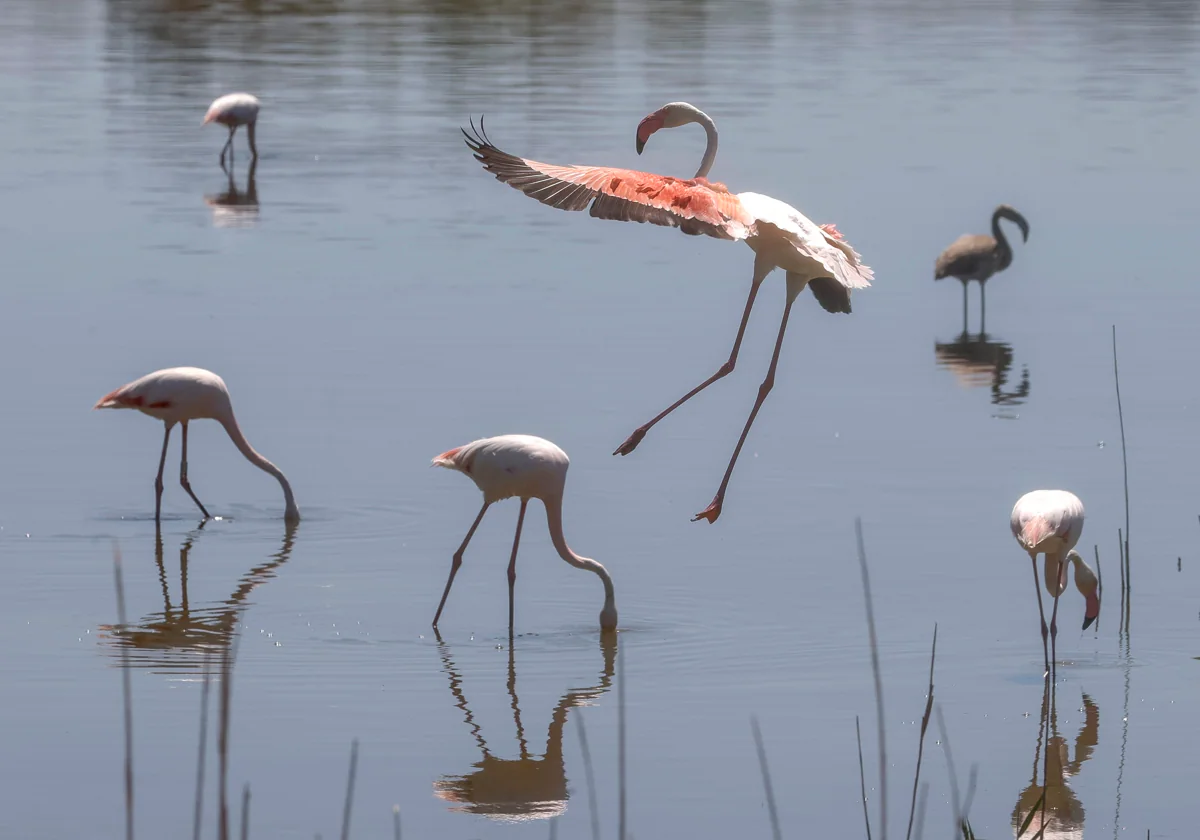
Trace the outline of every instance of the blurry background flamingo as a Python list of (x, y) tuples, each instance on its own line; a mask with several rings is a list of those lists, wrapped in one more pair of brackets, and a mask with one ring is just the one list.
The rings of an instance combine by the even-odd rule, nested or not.
[(1023, 216), (1009, 205), (1001, 204), (994, 211), (991, 224), (992, 235), (963, 234), (941, 253), (935, 263), (935, 281), (953, 276), (961, 281), (963, 290), (963, 309), (964, 331), (967, 320), (967, 283), (972, 280), (979, 281), (981, 292), (981, 318), (980, 333), (984, 332), (986, 327), (985, 284), (992, 275), (1007, 268), (1012, 263), (1013, 251), (999, 224), (1001, 218), (1013, 221), (1021, 230), (1024, 242), (1028, 240), (1029, 224)]
[(772, 388), (792, 303), (807, 285), (826, 312), (850, 313), (850, 290), (869, 286), (873, 274), (832, 224), (818, 226), (794, 208), (768, 196), (746, 192), (734, 195), (722, 184), (705, 179), (716, 158), (718, 135), (713, 119), (688, 102), (671, 102), (644, 118), (636, 130), (636, 149), (640, 155), (649, 137), (660, 129), (699, 123), (704, 128), (708, 142), (699, 169), (692, 180), (609, 167), (552, 165), (517, 157), (494, 147), (482, 129), (464, 135), (475, 156), (497, 179), (550, 206), (575, 212), (589, 207), (592, 217), (679, 227), (684, 233), (745, 242), (756, 252), (749, 294), (728, 360), (712, 375), (635, 431), (613, 454), (629, 455), (653, 426), (695, 395), (734, 369), (750, 313), (761, 283), (772, 270), (780, 267), (786, 272), (787, 292), (785, 307), (769, 368), (712, 503), (693, 518), (714, 522), (719, 518), (730, 477), (757, 413)]
[(258, 159), (255, 141), (255, 128), (260, 106), (259, 99), (248, 93), (240, 92), (225, 95), (215, 100), (210, 106), (203, 120), (204, 125), (215, 122), (228, 127), (229, 131), (227, 142), (223, 147), (220, 156), (221, 167), (225, 168), (225, 153), (229, 152), (231, 165), (233, 161), (233, 149), (232, 145), (235, 132), (239, 126), (246, 126), (247, 139), (253, 159)]

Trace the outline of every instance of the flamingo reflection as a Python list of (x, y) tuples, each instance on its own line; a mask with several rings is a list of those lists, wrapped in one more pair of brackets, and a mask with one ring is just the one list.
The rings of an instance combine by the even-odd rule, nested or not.
[[(1049, 681), (1043, 693), (1041, 720), (1033, 765), (1033, 774), (1030, 784), (1019, 793), (1012, 817), (1014, 836), (1027, 837), (1043, 836), (1047, 840), (1083, 837), (1085, 810), (1077, 795), (1067, 784), (1068, 779), (1078, 774), (1083, 765), (1091, 756), (1098, 742), (1099, 711), (1095, 702), (1085, 692), (1082, 696), (1083, 723), (1076, 737), (1074, 761), (1070, 760), (1068, 745), (1058, 731), (1055, 691)], [(1032, 810), (1036, 811), (1024, 833), (1019, 835), (1020, 828)], [(1044, 788), (1036, 783), (1040, 764), (1046, 781)], [(1046, 740), (1045, 762), (1041, 761), (1044, 736)], [(1045, 802), (1041, 800), (1045, 789)]]
[(259, 201), (256, 182), (257, 157), (249, 165), (245, 191), (239, 190), (234, 175), (232, 166), (226, 172), (228, 180), (226, 191), (215, 195), (204, 195), (204, 201), (212, 209), (214, 227), (250, 227), (257, 223), (259, 214)]
[(192, 607), (188, 594), (188, 571), (189, 555), (195, 541), (206, 525), (206, 520), (187, 535), (179, 550), (180, 574), (180, 600), (178, 605), (172, 605), (161, 530), (156, 530), (155, 559), (162, 588), (164, 610), (152, 613), (123, 628), (117, 625), (99, 625), (100, 634), (116, 656), (120, 657), (122, 645), (129, 648), (129, 664), (171, 672), (189, 670), (203, 671), (208, 666), (219, 667), (220, 657), (205, 654), (218, 653), (229, 647), (242, 614), (249, 605), (247, 598), (254, 589), (276, 576), (278, 569), (289, 559), (293, 546), (297, 523), (287, 523), (281, 548), (265, 562), (253, 567), (241, 577), (232, 593), (214, 606)]
[(993, 341), (986, 332), (981, 332), (973, 336), (965, 329), (951, 342), (935, 342), (935, 358), (938, 365), (951, 371), (962, 387), (969, 388), (991, 385), (991, 402), (995, 405), (1020, 405), (1027, 399), (1030, 392), (1030, 380), (1028, 367), (1023, 365), (1019, 383), (1011, 390), (1006, 390), (1013, 359), (1012, 345), (1002, 341)]
[(602, 634), (600, 639), (603, 667), (595, 687), (567, 691), (553, 710), (542, 757), (533, 757), (527, 743), (516, 690), (515, 656), (513, 646), (509, 645), (507, 686), (514, 718), (519, 752), (518, 758), (500, 758), (492, 754), (470, 709), (462, 689), (462, 680), (452, 661), (449, 648), (435, 629), (439, 651), (456, 705), (462, 711), (483, 756), (473, 771), (462, 776), (444, 776), (434, 783), (435, 795), (451, 804), (450, 810), (511, 822), (553, 818), (565, 812), (569, 793), (564, 761), (562, 739), (569, 709), (589, 704), (611, 688), (617, 650), (616, 634)]

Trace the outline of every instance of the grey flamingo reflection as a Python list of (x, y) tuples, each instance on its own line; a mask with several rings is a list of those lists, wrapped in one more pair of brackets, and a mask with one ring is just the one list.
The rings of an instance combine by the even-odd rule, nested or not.
[[(1075, 740), (1074, 759), (1070, 760), (1068, 744), (1058, 731), (1055, 691), (1048, 680), (1043, 693), (1041, 720), (1033, 764), (1033, 774), (1030, 784), (1020, 791), (1012, 816), (1012, 824), (1015, 838), (1033, 808), (1035, 812), (1022, 837), (1042, 836), (1047, 840), (1083, 837), (1085, 810), (1077, 795), (1066, 782), (1069, 778), (1078, 775), (1084, 763), (1091, 757), (1098, 742), (1099, 716), (1098, 706), (1086, 692), (1082, 696), (1083, 721)], [(1037, 784), (1039, 764), (1044, 774), (1045, 786)], [(1045, 759), (1042, 763), (1042, 747), (1045, 746)]]
[(276, 576), (278, 569), (290, 558), (298, 523), (288, 522), (280, 550), (242, 575), (232, 593), (214, 606), (194, 607), (188, 599), (188, 563), (193, 544), (209, 522), (205, 521), (187, 535), (179, 548), (180, 582), (180, 601), (172, 605), (161, 530), (156, 530), (155, 558), (163, 596), (163, 610), (148, 615), (124, 627), (117, 625), (100, 625), (98, 632), (119, 659), (122, 647), (129, 648), (129, 662), (132, 666), (159, 669), (163, 672), (203, 671), (210, 666), (214, 675), (220, 667), (220, 657), (206, 655), (220, 652), (229, 647), (242, 614), (249, 605), (247, 598), (254, 589)]
[(1020, 405), (1028, 398), (1030, 391), (1030, 378), (1027, 364), (1022, 366), (1019, 384), (1009, 388), (1009, 378), (1013, 361), (1013, 349), (1009, 343), (993, 340), (985, 331), (972, 336), (965, 328), (952, 342), (935, 342), (935, 360), (938, 365), (951, 371), (962, 387), (971, 388), (991, 385), (991, 403), (995, 405)]
[(227, 171), (227, 187), (224, 192), (214, 195), (204, 195), (204, 202), (212, 209), (214, 227), (249, 227), (257, 222), (259, 214), (259, 201), (256, 180), (257, 157), (251, 161), (248, 171), (245, 190), (239, 190), (232, 166)]
[(484, 816), (493, 819), (513, 822), (553, 818), (565, 812), (569, 795), (563, 755), (562, 739), (569, 709), (589, 704), (611, 688), (617, 651), (616, 634), (601, 634), (602, 670), (595, 687), (568, 690), (552, 712), (545, 748), (540, 758), (531, 754), (521, 717), (516, 687), (515, 652), (509, 644), (507, 687), (514, 718), (519, 754), (518, 758), (499, 758), (489, 748), (462, 692), (462, 679), (452, 661), (449, 648), (435, 629), (439, 651), (456, 705), (462, 711), (483, 756), (466, 775), (445, 776), (434, 782), (435, 795), (451, 804), (450, 810)]
[(940, 342), (935, 340), (935, 360), (937, 365), (951, 371), (962, 387), (971, 388), (991, 385), (991, 403), (995, 405), (1020, 405), (1028, 398), (1030, 391), (1030, 380), (1028, 366), (1023, 364), (1019, 384), (1011, 390), (1006, 390), (1013, 361), (1013, 350), (1011, 344), (994, 340), (984, 330), (982, 323), (980, 332), (974, 336), (969, 332), (967, 311), (965, 305), (961, 333), (952, 342)]

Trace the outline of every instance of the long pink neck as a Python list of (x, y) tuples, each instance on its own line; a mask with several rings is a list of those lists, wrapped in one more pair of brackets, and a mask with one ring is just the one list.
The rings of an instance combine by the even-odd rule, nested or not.
[(242, 433), (234, 417), (231, 413), (228, 417), (219, 420), (238, 449), (250, 462), (264, 471), (272, 475), (280, 482), (285, 498), (285, 520), (293, 522), (298, 521), (300, 517), (289, 482), (283, 472), (270, 461), (259, 453), (251, 446)]
[(605, 601), (601, 616), (612, 614), (614, 625), (616, 613), (614, 588), (611, 577), (603, 565), (595, 560), (577, 555), (566, 543), (563, 531), (562, 512), (562, 498), (560, 496), (543, 500), (546, 511), (548, 527), (553, 545), (561, 557), (572, 566), (593, 572), (602, 580), (605, 592)]

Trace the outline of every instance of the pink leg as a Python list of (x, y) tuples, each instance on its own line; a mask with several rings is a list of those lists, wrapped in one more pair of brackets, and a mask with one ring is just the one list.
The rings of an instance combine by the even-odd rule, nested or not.
[(756, 258), (754, 273), (752, 284), (732, 350), (728, 359), (716, 372), (645, 424), (637, 428), (622, 445), (614, 451), (614, 455), (626, 455), (631, 453), (639, 444), (649, 430), (664, 418), (710, 385), (732, 372), (734, 369), (752, 307), (761, 284), (773, 268), (770, 264)]
[(1056, 666), (1056, 636), (1057, 632), (1056, 619), (1060, 595), (1065, 586), (1066, 563), (1064, 554), (1059, 560), (1057, 571), (1054, 601), (1049, 631), (1051, 651), (1050, 650), (1051, 675), (1053, 676)]
[(1038, 573), (1037, 567), (1036, 554), (1031, 551), (1030, 555), (1032, 563), (1033, 574), (1035, 582), (1035, 593), (1037, 597), (1041, 622), (1041, 633), (1043, 641), (1045, 668), (1044, 677), (1049, 675), (1050, 671), (1050, 659), (1049, 650), (1047, 645), (1048, 631), (1044, 613), (1043, 600), (1041, 594), (1041, 584)]
[(446, 585), (433, 622), (433, 627), (436, 628), (454, 579), (461, 564), (463, 555), (468, 544), (477, 529), (491, 502), (485, 502), (459, 548), (455, 553), (452, 560), (452, 565)]
[(181, 485), (197, 505), (200, 509), (205, 520), (211, 518), (203, 505), (194, 493), (190, 485), (187, 474), (187, 441), (188, 425), (187, 421), (182, 421), (181, 425), (182, 429), (182, 455), (180, 471), (180, 481)]
[(758, 395), (729, 463), (722, 482), (712, 503), (703, 511), (694, 516), (692, 521), (705, 519), (711, 523), (715, 522), (721, 512), (724, 496), (733, 471), (750, 429), (762, 404), (772, 388), (790, 311), (796, 295), (804, 288), (801, 284), (793, 295), (793, 282), (789, 274), (788, 294), (774, 351), (766, 377), (760, 387)]
[(509, 599), (509, 636), (512, 640), (514, 626), (514, 595), (516, 575), (516, 561), (520, 537), (527, 505), (529, 498), (522, 498), (520, 509), (508, 571)]
[(172, 424), (165, 424), (165, 430), (164, 439), (158, 472), (155, 480), (156, 502), (156, 506), (155, 521), (157, 525), (160, 521), (161, 503), (161, 499), (164, 487), (163, 480), (163, 476), (170, 435)]

